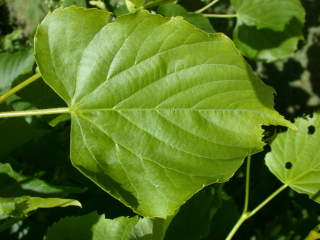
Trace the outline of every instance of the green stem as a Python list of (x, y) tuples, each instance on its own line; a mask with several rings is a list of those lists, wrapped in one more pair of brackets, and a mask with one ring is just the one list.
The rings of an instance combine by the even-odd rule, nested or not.
[(37, 73), (32, 76), (19, 84), (1, 96), (0, 97), (0, 103), (2, 102), (9, 97), (14, 94), (28, 85), (41, 77), (41, 74), (39, 73)]
[(279, 188), (266, 199), (256, 207), (253, 211), (249, 212), (243, 212), (238, 220), (230, 232), (225, 240), (231, 240), (234, 236), (238, 230), (245, 221), (250, 218), (254, 215), (260, 210), (275, 197), (285, 189), (289, 186), (286, 185), (283, 185)]
[(235, 234), (241, 226), (248, 218), (246, 214), (242, 213), (242, 214), (232, 229), (229, 233), (225, 240), (231, 240)]
[(246, 175), (245, 190), (245, 199), (244, 204), (243, 213), (246, 213), (248, 210), (249, 203), (250, 183), (250, 171), (251, 159), (251, 155), (249, 155), (247, 159), (246, 171)]
[(68, 113), (70, 112), (69, 108), (53, 108), (49, 109), (44, 109), (34, 110), (18, 111), (4, 112), (0, 112), (0, 118), (4, 118), (19, 117), (29, 116), (44, 115), (57, 114), (64, 113)]
[(279, 188), (266, 199), (261, 203), (253, 210), (249, 213), (248, 218), (252, 217), (254, 215), (260, 210), (268, 203), (284, 190), (289, 186), (285, 184), (283, 185)]
[(197, 13), (201, 13), (211, 7), (219, 1), (220, 0), (213, 0), (213, 1), (202, 8), (194, 12)]
[(237, 14), (203, 14), (203, 16), (211, 18), (236, 18), (237, 16)]
[(250, 172), (251, 156), (249, 155), (247, 160), (246, 173), (245, 194), (245, 199), (243, 211), (240, 217), (229, 233), (225, 240), (231, 240), (244, 222), (248, 219), (250, 218), (263, 208), (266, 205), (274, 198), (289, 186), (285, 184), (284, 184), (263, 201), (255, 208), (250, 212), (249, 210), (248, 212), (249, 200), (249, 196), (250, 176)]

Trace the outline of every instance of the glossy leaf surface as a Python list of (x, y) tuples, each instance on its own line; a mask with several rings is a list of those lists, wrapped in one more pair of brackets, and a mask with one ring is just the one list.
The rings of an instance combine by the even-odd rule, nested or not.
[(188, 23), (179, 17), (169, 19), (143, 11), (118, 18), (115, 22), (107, 24), (109, 14), (103, 11), (74, 8), (59, 9), (49, 15), (38, 29), (35, 46), (37, 62), (45, 80), (66, 102), (70, 109), (72, 121), (71, 140), (71, 160), (75, 167), (106, 191), (141, 215), (164, 218), (175, 213), (180, 206), (195, 193), (207, 185), (228, 180), (240, 166), (244, 157), (249, 154), (260, 151), (263, 146), (261, 125), (276, 124), (291, 126), (273, 108), (273, 90), (262, 83), (239, 54), (231, 40), (222, 34), (208, 34)]
[(289, 130), (284, 133), (280, 133), (271, 145), (272, 151), (266, 155), (266, 163), (271, 172), (281, 181), (288, 186), (299, 193), (308, 194), (311, 198), (320, 204), (320, 154), (319, 150), (320, 140), (320, 114), (315, 114), (313, 118), (300, 118), (296, 120), (296, 124), (298, 131)]

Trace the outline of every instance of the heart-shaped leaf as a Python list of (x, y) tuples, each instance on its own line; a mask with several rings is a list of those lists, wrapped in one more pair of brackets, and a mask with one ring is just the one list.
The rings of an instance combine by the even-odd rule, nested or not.
[(173, 214), (191, 196), (207, 185), (228, 180), (240, 166), (244, 157), (263, 148), (261, 125), (276, 124), (290, 126), (289, 122), (284, 119), (273, 109), (273, 90), (259, 80), (238, 52), (231, 40), (222, 34), (209, 34), (202, 31), (178, 17), (169, 19), (143, 11), (118, 18), (115, 22), (107, 24), (109, 13), (72, 7), (58, 10), (47, 16), (37, 30), (35, 45), (37, 62), (45, 80), (66, 102), (70, 109), (72, 125), (71, 136), (71, 160), (75, 167), (106, 191), (141, 215), (164, 218)]
[(284, 133), (279, 134), (271, 145), (272, 151), (266, 155), (266, 163), (271, 172), (281, 181), (299, 193), (307, 194), (314, 200), (320, 203), (320, 153), (319, 149), (320, 141), (320, 114), (315, 114), (313, 118), (300, 118), (296, 120), (296, 125), (299, 131), (289, 130)]

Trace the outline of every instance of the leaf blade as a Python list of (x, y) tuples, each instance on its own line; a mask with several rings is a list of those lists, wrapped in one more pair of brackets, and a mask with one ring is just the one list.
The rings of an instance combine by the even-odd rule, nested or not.
[[(77, 72), (72, 74), (71, 79), (64, 78), (58, 80), (69, 85), (69, 92), (73, 93), (68, 101), (71, 111), (71, 159), (74, 166), (104, 190), (141, 215), (164, 218), (175, 213), (180, 206), (195, 193), (209, 184), (228, 180), (241, 164), (243, 159), (247, 154), (259, 151), (263, 146), (261, 124), (277, 124), (292, 126), (273, 110), (273, 90), (262, 83), (239, 54), (231, 40), (222, 34), (208, 34), (179, 18), (170, 19), (140, 11), (140, 12), (120, 17), (115, 22), (104, 25), (83, 49)], [(52, 71), (43, 65), (41, 71), (48, 84), (59, 94), (65, 96), (65, 90), (51, 79), (45, 77)], [(84, 10), (73, 8), (74, 12), (78, 11), (70, 21), (74, 21), (64, 31), (76, 31), (72, 26), (80, 16), (83, 20), (86, 15)], [(58, 46), (49, 49), (38, 40), (36, 49), (41, 48), (59, 53), (66, 49)], [(45, 20), (48, 27), (59, 15), (52, 15), (51, 20)], [(60, 10), (66, 14), (70, 9)]]
[[(272, 151), (266, 155), (266, 163), (270, 171), (281, 181), (297, 192), (310, 195), (308, 196), (319, 203), (320, 201), (319, 193), (320, 185), (319, 177), (320, 171), (320, 166), (318, 158), (319, 152), (317, 147), (319, 143), (319, 133), (320, 121), (319, 114), (315, 114), (313, 118), (300, 118), (296, 120), (296, 124), (298, 131), (289, 130), (285, 133), (279, 134), (271, 146)], [(316, 129), (314, 134), (308, 134), (309, 129), (310, 127)]]

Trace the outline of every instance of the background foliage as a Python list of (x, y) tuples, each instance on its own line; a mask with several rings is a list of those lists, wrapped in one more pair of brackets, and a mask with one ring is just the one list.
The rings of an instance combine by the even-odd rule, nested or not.
[[(76, 199), (82, 203), (82, 208), (71, 207), (67, 208), (44, 209), (35, 212), (25, 219), (16, 219), (12, 227), (6, 227), (6, 222), (0, 225), (0, 237), (7, 240), (16, 239), (42, 239), (52, 224), (65, 217), (81, 216), (96, 211), (99, 215), (103, 214), (110, 219), (126, 216), (130, 217), (133, 230), (138, 220), (133, 212), (108, 195), (72, 167), (69, 158), (69, 143), (70, 121), (57, 121), (52, 117), (38, 117), (35, 118), (0, 120), (1, 143), (0, 148), (0, 197), (16, 197), (20, 195), (31, 195), (37, 197), (59, 197)], [(255, 46), (262, 49), (259, 54), (244, 46), (243, 53), (247, 56), (261, 59), (249, 59), (250, 64), (262, 79), (277, 91), (275, 108), (290, 120), (318, 110), (320, 103), (320, 74), (319, 70), (320, 46), (320, 2), (316, 0), (301, 0), (306, 12), (305, 24), (302, 32), (288, 30), (291, 39), (290, 50), (274, 54), (263, 54), (270, 46)], [(68, 6), (74, 4), (81, 6), (105, 8), (120, 16), (127, 11), (123, 1), (117, 0), (104, 1), (50, 0), (0, 0), (0, 94), (35, 73), (35, 66), (32, 54), (34, 30), (47, 12), (61, 6)], [(172, 222), (165, 237), (169, 240), (178, 239), (223, 239), (232, 227), (242, 210), (244, 186), (244, 168), (241, 168), (229, 183), (223, 184), (216, 184), (201, 191), (185, 204)], [(235, 239), (263, 239), (294, 240), (304, 239), (314, 226), (320, 223), (320, 210), (318, 205), (306, 197), (290, 190), (283, 193), (262, 211), (243, 225)], [(224, 32), (238, 41), (240, 31), (255, 32), (250, 34), (261, 34), (260, 29), (252, 29), (249, 22), (230, 19), (205, 18), (192, 12), (204, 6), (209, 1), (181, 0), (179, 5), (161, 6), (158, 12), (166, 16), (182, 15), (190, 22), (209, 32), (216, 31)], [(58, 107), (64, 104), (42, 81), (37, 81), (21, 91), (0, 106), (0, 111)], [(280, 185), (279, 181), (270, 173), (264, 163), (265, 154), (271, 150), (267, 146), (264, 152), (254, 155), (252, 162), (251, 202), (254, 207)], [(207, 11), (216, 13), (232, 13), (231, 2), (224, 0)], [(98, 220), (98, 216), (90, 214), (87, 221), (92, 223), (92, 228), (97, 228), (102, 224), (111, 224)], [(299, 42), (297, 52), (291, 53), (300, 38), (305, 40)], [(297, 24), (304, 24), (303, 20), (291, 23), (294, 30)], [(270, 32), (268, 36), (272, 36), (270, 41), (274, 41), (275, 32)], [(269, 133), (283, 130), (270, 128)], [(240, 38), (238, 47), (243, 46)], [(119, 218), (116, 224), (122, 224)], [(271, 43), (277, 46), (280, 43)]]

